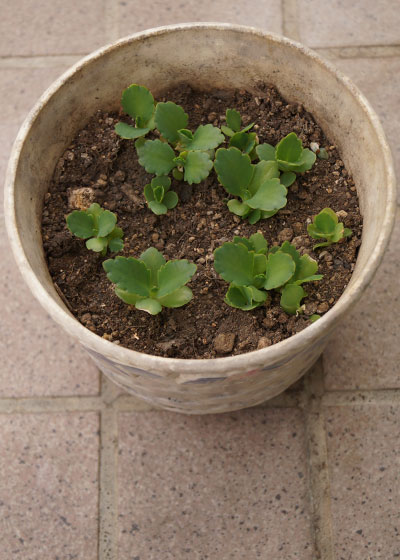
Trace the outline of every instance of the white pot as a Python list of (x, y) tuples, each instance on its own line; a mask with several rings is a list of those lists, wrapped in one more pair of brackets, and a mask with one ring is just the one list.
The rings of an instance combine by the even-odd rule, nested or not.
[[(97, 51), (76, 64), (46, 91), (24, 123), (15, 142), (7, 172), (5, 205), (8, 234), (19, 268), (33, 293), (46, 310), (69, 334), (80, 341), (106, 375), (129, 392), (157, 406), (186, 413), (224, 412), (255, 405), (280, 393), (307, 371), (322, 352), (333, 329), (359, 298), (371, 280), (382, 258), (393, 225), (395, 205), (395, 179), (390, 151), (376, 114), (353, 84), (313, 52), (287, 39), (251, 28), (219, 24), (187, 24), (154, 29), (136, 34)], [(98, 109), (118, 109), (122, 90), (133, 82), (145, 85), (154, 93), (183, 81), (200, 88), (245, 88), (251, 91), (257, 81), (275, 84), (284, 98), (301, 103), (310, 112), (339, 151), (356, 184), (364, 223), (362, 242), (356, 266), (350, 282), (339, 301), (320, 320), (288, 339), (266, 348), (237, 356), (205, 360), (163, 358), (136, 352), (109, 342), (90, 331), (72, 316), (55, 290), (45, 262), (41, 237), (41, 216), (44, 198), (56, 163), (77, 132)]]

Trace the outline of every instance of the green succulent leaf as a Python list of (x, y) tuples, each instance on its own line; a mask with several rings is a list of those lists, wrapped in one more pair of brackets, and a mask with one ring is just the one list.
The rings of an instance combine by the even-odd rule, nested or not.
[(158, 291), (156, 297), (161, 298), (171, 294), (186, 284), (192, 277), (195, 273), (197, 268), (195, 264), (191, 263), (184, 259), (185, 260), (175, 260), (169, 261), (158, 270)]
[(266, 181), (270, 179), (279, 178), (279, 172), (277, 163), (274, 161), (266, 161), (262, 160), (252, 167), (254, 167), (254, 173), (251, 181), (247, 188), (253, 197), (257, 192), (262, 184)]
[(68, 229), (76, 236), (82, 239), (86, 239), (96, 234), (95, 225), (94, 219), (92, 215), (87, 213), (87, 211), (81, 211), (75, 210), (68, 215), (66, 220)]
[(123, 91), (121, 104), (122, 103), (123, 110), (134, 119), (138, 119), (143, 123), (147, 123), (153, 115), (154, 109), (154, 98), (148, 89), (141, 85), (133, 84)]
[(292, 258), (295, 264), (296, 268), (296, 273), (300, 265), (301, 257), (299, 252), (297, 250), (294, 245), (287, 241), (285, 241), (280, 248), (278, 246), (277, 250), (281, 252), (289, 254)]
[(289, 172), (284, 172), (280, 177), (280, 181), (285, 187), (289, 187), (290, 186), (295, 182), (296, 178), (296, 174), (293, 172), (287, 171)]
[(214, 267), (218, 274), (227, 282), (233, 282), (237, 285), (242, 286), (247, 286), (253, 284), (254, 274), (254, 252), (250, 252), (243, 244), (229, 242), (225, 243), (214, 251)]
[(232, 131), (237, 132), (240, 130), (241, 124), (241, 116), (239, 112), (234, 109), (227, 109), (226, 112), (226, 121), (227, 125)]
[(144, 263), (151, 274), (151, 286), (156, 288), (157, 284), (158, 278), (157, 274), (159, 269), (166, 264), (165, 258), (163, 256), (156, 248), (150, 247), (140, 255), (140, 260)]
[(184, 177), (184, 176), (183, 172), (180, 171), (176, 168), (175, 167), (172, 171), (172, 174), (175, 179), (179, 181), (182, 181)]
[(328, 159), (329, 157), (329, 155), (326, 149), (325, 148), (321, 148), (317, 153), (317, 157), (320, 159)]
[(313, 323), (322, 317), (318, 314), (314, 314), (309, 317), (309, 320)]
[(151, 315), (155, 315), (161, 312), (162, 310), (162, 306), (156, 299), (150, 298), (146, 298), (144, 299), (139, 299), (136, 303), (135, 305), (136, 309), (145, 311)]
[(168, 209), (166, 205), (164, 203), (153, 200), (148, 203), (148, 206), (154, 214), (159, 215), (163, 215), (167, 213)]
[(260, 160), (269, 161), (275, 161), (275, 149), (272, 145), (268, 144), (259, 144), (256, 148), (256, 152)]
[(262, 233), (258, 232), (253, 234), (252, 234), (249, 239), (253, 247), (253, 249), (256, 253), (265, 254), (266, 254), (268, 248), (268, 244)]
[(139, 158), (139, 162), (145, 169), (149, 173), (153, 173), (157, 175), (167, 175), (176, 165), (174, 161), (175, 157), (175, 154), (172, 148), (167, 144), (157, 139), (155, 140), (147, 140), (141, 147), (136, 144)]
[(232, 307), (244, 310), (251, 310), (261, 305), (267, 298), (267, 294), (257, 289), (253, 286), (239, 286), (233, 283), (231, 283), (225, 297), (225, 302)]
[(169, 190), (171, 184), (171, 180), (168, 176), (162, 175), (161, 176), (157, 176), (152, 179), (151, 184), (152, 187), (163, 187), (165, 193)]
[(130, 305), (135, 305), (137, 301), (144, 298), (135, 294), (132, 294), (124, 290), (119, 289), (115, 287), (115, 292), (116, 294), (121, 300)]
[(279, 169), (284, 172), (290, 171), (298, 173), (301, 173), (310, 169), (314, 163), (316, 158), (315, 153), (308, 149), (304, 149), (300, 158), (297, 162), (294, 163), (290, 162), (286, 162), (281, 160), (277, 160)]
[(209, 173), (213, 166), (213, 163), (207, 153), (198, 151), (191, 151), (187, 153), (186, 159), (184, 165), (184, 180), (190, 184), (199, 183), (207, 177)]
[(149, 203), (153, 201), (154, 201), (154, 193), (151, 184), (146, 184), (144, 188), (144, 195), (147, 202)]
[(175, 308), (180, 307), (188, 303), (193, 298), (193, 294), (190, 288), (186, 286), (182, 286), (182, 287), (167, 295), (158, 299), (162, 306), (170, 308)]
[(220, 132), (219, 128), (214, 127), (212, 124), (200, 125), (192, 136), (191, 138), (181, 134), (180, 141), (187, 151), (196, 151), (200, 150), (205, 151), (214, 149), (224, 141), (224, 135)]
[(123, 122), (120, 122), (115, 125), (115, 131), (118, 135), (124, 139), (136, 139), (140, 137), (145, 136), (150, 130), (150, 128), (137, 128)]
[(267, 290), (278, 288), (284, 285), (291, 279), (295, 272), (295, 263), (290, 255), (282, 252), (277, 252), (270, 255), (267, 262), (266, 277), (264, 288)]
[(109, 248), (111, 252), (117, 252), (121, 251), (124, 247), (124, 243), (122, 239), (120, 238), (113, 238), (109, 240)]
[(188, 116), (185, 112), (182, 107), (170, 101), (166, 102), (159, 102), (156, 107), (155, 116), (155, 123), (157, 128), (163, 137), (172, 143), (178, 142), (180, 138), (178, 131), (181, 129), (185, 129), (188, 123)]
[(229, 137), (232, 137), (235, 133), (232, 129), (224, 125), (221, 126), (221, 132), (222, 130), (223, 134)]
[(234, 147), (238, 148), (242, 152), (248, 154), (252, 151), (256, 144), (256, 133), (237, 132), (230, 138), (229, 147)]
[(289, 284), (284, 287), (281, 295), (280, 304), (283, 309), (289, 314), (293, 315), (300, 309), (301, 305), (301, 301), (307, 294), (301, 286), (294, 284)]
[(247, 205), (254, 209), (258, 209), (264, 211), (270, 211), (282, 208), (286, 205), (287, 201), (286, 197), (287, 193), (286, 187), (280, 183), (279, 179), (270, 179), (261, 184), (261, 185), (254, 196), (246, 201)]
[(321, 233), (328, 234), (334, 234), (338, 220), (337, 215), (329, 208), (324, 208), (315, 218), (314, 223), (316, 227)]
[(243, 203), (236, 199), (232, 199), (228, 201), (227, 205), (229, 210), (236, 215), (243, 217), (247, 216), (251, 210), (249, 206), (245, 203)]
[(240, 196), (243, 190), (247, 188), (252, 178), (254, 171), (254, 166), (252, 166), (250, 158), (247, 154), (242, 154), (239, 149), (232, 147), (228, 149), (223, 148), (217, 149), (214, 166), (218, 175), (218, 180), (230, 194)]
[(94, 237), (86, 241), (86, 248), (95, 252), (104, 252), (106, 249), (108, 244), (108, 240), (104, 237)]
[(145, 263), (132, 257), (124, 257), (118, 256), (114, 259), (109, 259), (103, 262), (103, 267), (107, 274), (108, 279), (115, 284), (117, 288), (139, 296), (146, 297), (150, 296), (151, 276), (150, 270), (146, 267)]
[(254, 277), (259, 277), (263, 275), (265, 279), (265, 275), (267, 264), (267, 258), (265, 254), (257, 253), (254, 256), (254, 262), (253, 273)]
[(317, 261), (312, 258), (308, 255), (304, 254), (306, 255), (301, 256), (299, 260), (296, 264), (296, 272), (294, 278), (295, 281), (304, 279), (308, 277), (312, 276), (316, 273), (318, 269), (318, 265)]
[(254, 209), (256, 210), (251, 211), (247, 217), (250, 224), (252, 224), (252, 225), (256, 223), (261, 219), (262, 215), (261, 211), (258, 209)]
[(286, 136), (277, 144), (276, 149), (276, 159), (279, 160), (290, 163), (295, 163), (299, 160), (303, 150), (302, 143), (301, 141), (293, 131)]
[(348, 237), (352, 236), (353, 233), (351, 229), (347, 228), (344, 228), (343, 233), (343, 237)]
[(117, 219), (116, 215), (108, 210), (104, 210), (100, 215), (98, 219), (98, 230), (97, 237), (105, 237), (111, 233), (116, 225)]
[(168, 209), (172, 209), (177, 205), (179, 198), (178, 200), (178, 196), (175, 191), (170, 191), (165, 194), (163, 201), (163, 203)]

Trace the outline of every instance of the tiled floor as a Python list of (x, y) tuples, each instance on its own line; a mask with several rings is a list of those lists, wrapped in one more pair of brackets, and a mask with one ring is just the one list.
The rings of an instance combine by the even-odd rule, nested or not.
[[(354, 312), (332, 338), (322, 359), (295, 389), (258, 408), (220, 416), (186, 417), (154, 410), (119, 391), (104, 378), (100, 384), (99, 373), (74, 342), (64, 335), (32, 297), (17, 271), (5, 241), (3, 221), (0, 226), (0, 248), (3, 266), (0, 299), (2, 318), (0, 325), (0, 560), (78, 559), (123, 560), (254, 560), (385, 560), (400, 558), (400, 466), (399, 443), (400, 419), (400, 358), (398, 336), (400, 210), (396, 227), (381, 269)], [(146, 28), (181, 21), (223, 21), (254, 25), (295, 38), (314, 48), (354, 79), (380, 115), (400, 174), (400, 30), (400, 5), (392, 0), (350, 2), (306, 0), (216, 1), (158, 1), (148, 4), (134, 0), (13, 1), (2, 2), (0, 24), (0, 172), (3, 177), (12, 141), (23, 119), (42, 91), (80, 56), (119, 37)]]

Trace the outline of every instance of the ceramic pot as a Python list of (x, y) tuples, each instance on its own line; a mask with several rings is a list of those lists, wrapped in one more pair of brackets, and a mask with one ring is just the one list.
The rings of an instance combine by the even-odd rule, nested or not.
[[(79, 340), (105, 374), (124, 389), (158, 407), (190, 414), (224, 412), (255, 405), (280, 393), (306, 372), (322, 352), (330, 334), (363, 293), (378, 267), (389, 239), (394, 219), (395, 201), (395, 179), (390, 151), (377, 116), (355, 86), (318, 55), (297, 43), (276, 35), (240, 26), (201, 23), (170, 26), (138, 33), (97, 51), (77, 63), (45, 92), (22, 126), (14, 145), (7, 174), (5, 203), (7, 228), (17, 263), (30, 289), (49, 314), (73, 337)], [(198, 88), (244, 88), (251, 91), (260, 81), (275, 84), (286, 101), (300, 103), (313, 115), (328, 137), (338, 148), (347, 168), (354, 177), (364, 222), (361, 248), (352, 278), (336, 305), (319, 320), (299, 333), (270, 347), (237, 356), (212, 359), (172, 359), (143, 354), (112, 343), (94, 334), (73, 317), (55, 290), (46, 265), (41, 241), (41, 216), (43, 203), (56, 163), (77, 132), (98, 109), (114, 110), (118, 108), (122, 90), (133, 82), (146, 85), (156, 97), (158, 91), (185, 81)]]

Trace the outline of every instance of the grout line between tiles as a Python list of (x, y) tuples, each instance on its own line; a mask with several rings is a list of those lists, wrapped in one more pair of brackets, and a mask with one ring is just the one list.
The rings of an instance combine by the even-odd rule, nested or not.
[(372, 404), (376, 405), (395, 404), (400, 405), (400, 389), (382, 389), (378, 390), (338, 391), (326, 391), (321, 400), (324, 407), (360, 405), (367, 405)]
[(283, 35), (291, 39), (298, 41), (300, 40), (300, 35), (298, 25), (298, 11), (297, 0), (281, 0), (282, 20), (282, 29)]
[(106, 407), (101, 413), (100, 444), (99, 503), (99, 560), (116, 560), (118, 556), (117, 550), (118, 546), (117, 526), (118, 510), (117, 495), (118, 497), (117, 480), (118, 440), (117, 413), (112, 407)]
[(68, 412), (79, 412), (100, 411), (102, 407), (102, 401), (100, 396), (78, 396), (74, 397), (42, 397), (20, 398), (0, 398), (0, 413), (10, 414), (17, 413), (45, 413)]
[(335, 560), (334, 546), (332, 528), (330, 484), (328, 466), (328, 457), (324, 417), (321, 401), (323, 394), (323, 373), (322, 358), (319, 359), (305, 381), (305, 400), (304, 404), (305, 426), (307, 442), (310, 494), (316, 559), (321, 560)]

